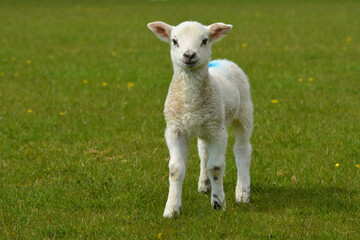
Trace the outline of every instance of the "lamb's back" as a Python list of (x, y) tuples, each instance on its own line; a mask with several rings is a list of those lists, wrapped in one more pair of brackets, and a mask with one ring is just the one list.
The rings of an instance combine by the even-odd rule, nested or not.
[(247, 77), (241, 68), (235, 63), (224, 59), (219, 60), (214, 60), (209, 63), (209, 70), (210, 76), (218, 82), (222, 95), (223, 100), (225, 105), (225, 110), (226, 120), (227, 124), (230, 124), (234, 118), (238, 118), (240, 114), (241, 109), (241, 105), (249, 101), (251, 102), (250, 97), (250, 91), (249, 82)]

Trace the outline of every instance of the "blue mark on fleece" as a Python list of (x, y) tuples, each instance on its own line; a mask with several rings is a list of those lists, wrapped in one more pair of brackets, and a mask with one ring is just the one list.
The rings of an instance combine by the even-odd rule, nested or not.
[(220, 67), (222, 64), (223, 60), (214, 60), (210, 62), (209, 62), (208, 66), (209, 68), (214, 67)]
[(219, 62), (217, 61), (212, 61), (210, 62), (209, 62), (208, 66), (209, 68), (214, 67), (218, 67), (219, 66)]

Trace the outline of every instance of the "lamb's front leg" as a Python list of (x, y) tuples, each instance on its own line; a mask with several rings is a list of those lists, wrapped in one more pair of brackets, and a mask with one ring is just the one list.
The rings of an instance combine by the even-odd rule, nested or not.
[(225, 157), (227, 142), (227, 134), (225, 128), (224, 128), (219, 135), (215, 139), (211, 139), (209, 146), (209, 158), (207, 166), (208, 175), (210, 179), (211, 183), (212, 192), (211, 193), (211, 204), (214, 209), (221, 209), (225, 210), (226, 206), (225, 196), (223, 188), (223, 178), (225, 171)]
[(169, 193), (165, 209), (163, 216), (167, 218), (171, 218), (180, 214), (181, 205), (182, 185), (185, 174), (186, 167), (185, 167), (189, 142), (189, 138), (183, 134), (179, 130), (173, 129), (167, 129), (165, 134), (166, 140), (170, 155), (169, 170), (170, 170), (169, 181), (170, 184), (169, 189)]

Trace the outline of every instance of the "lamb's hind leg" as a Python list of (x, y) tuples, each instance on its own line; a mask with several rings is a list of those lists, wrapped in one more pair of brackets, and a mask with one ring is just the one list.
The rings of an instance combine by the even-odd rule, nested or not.
[(249, 202), (250, 190), (250, 168), (252, 148), (250, 142), (251, 132), (251, 128), (246, 128), (239, 122), (234, 122), (234, 131), (235, 139), (234, 152), (237, 168), (237, 172), (238, 178), (236, 188), (236, 201), (240, 203), (240, 202), (247, 203)]
[(199, 138), (198, 139), (198, 149), (200, 160), (200, 174), (198, 184), (198, 191), (201, 192), (208, 193), (210, 190), (211, 189), (210, 180), (207, 173), (207, 164), (209, 155), (208, 150), (207, 144), (206, 143), (203, 139)]

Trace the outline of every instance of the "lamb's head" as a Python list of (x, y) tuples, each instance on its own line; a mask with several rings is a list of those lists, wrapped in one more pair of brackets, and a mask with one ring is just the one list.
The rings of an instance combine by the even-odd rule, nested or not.
[(211, 52), (211, 44), (219, 40), (231, 30), (232, 25), (221, 23), (215, 23), (209, 26), (205, 26), (197, 22), (184, 22), (176, 26), (171, 26), (163, 22), (152, 22), (147, 25), (149, 29), (155, 33), (161, 40), (170, 43), (171, 49), (171, 56), (174, 66), (189, 70), (205, 66), (209, 63)]

